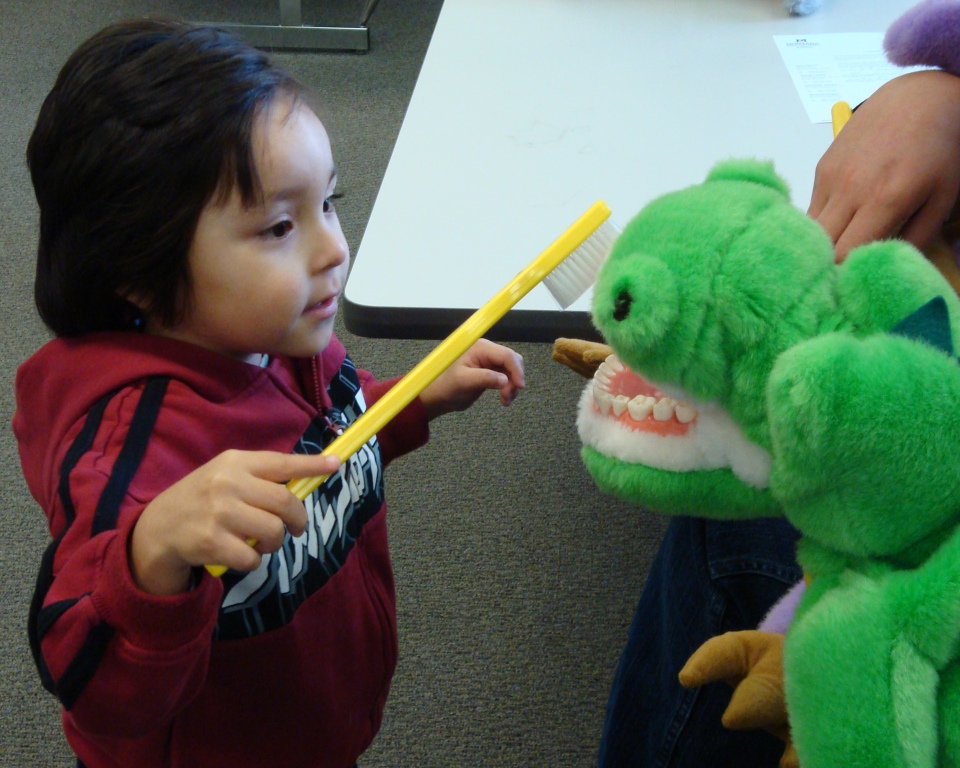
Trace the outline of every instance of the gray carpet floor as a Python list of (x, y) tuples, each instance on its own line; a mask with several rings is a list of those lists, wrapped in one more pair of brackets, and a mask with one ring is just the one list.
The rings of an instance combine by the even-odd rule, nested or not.
[[(665, 523), (597, 492), (580, 464), (574, 418), (582, 380), (550, 360), (549, 344), (518, 344), (527, 366), (528, 390), (510, 409), (502, 409), (493, 393), (467, 412), (436, 421), (430, 445), (392, 466), (386, 478), (399, 601), (400, 661), (381, 733), (362, 761), (362, 768), (444, 766), (590, 766), (595, 760), (607, 693), (627, 626)], [(195, 20), (278, 23), (276, 0), (0, 0), (0, 339), (3, 361), (0, 397), (0, 766), (55, 768), (74, 764), (61, 734), (57, 703), (41, 689), (27, 646), (25, 620), (39, 558), (48, 538), (43, 519), (21, 478), (11, 423), (15, 367), (48, 338), (31, 304), (37, 213), (24, 161), (25, 145), (40, 105), (65, 58), (84, 39), (104, 25), (125, 17), (156, 14)], [(382, 0), (370, 21), (372, 48), (367, 54), (278, 53), (275, 58), (321, 94), (346, 196), (337, 204), (346, 236), (354, 246), (360, 242), (443, 0)], [(383, 378), (404, 373), (436, 343), (357, 338), (340, 327), (338, 332), (357, 362)], [(357, 23), (364, 0), (304, 1), (305, 24)]]

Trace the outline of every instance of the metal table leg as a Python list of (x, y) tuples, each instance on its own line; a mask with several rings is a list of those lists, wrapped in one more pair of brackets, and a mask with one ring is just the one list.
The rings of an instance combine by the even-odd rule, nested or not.
[(367, 22), (379, 0), (368, 0), (360, 25), (352, 27), (303, 26), (300, 0), (279, 0), (280, 25), (260, 25), (225, 23), (215, 23), (211, 25), (239, 35), (254, 46), (269, 49), (324, 50), (340, 50), (364, 52), (369, 50), (369, 32)]

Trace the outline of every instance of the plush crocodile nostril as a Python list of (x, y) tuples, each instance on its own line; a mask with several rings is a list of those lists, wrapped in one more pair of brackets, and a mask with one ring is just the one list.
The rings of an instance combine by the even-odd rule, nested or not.
[(632, 303), (632, 298), (630, 294), (627, 290), (622, 290), (616, 297), (614, 305), (614, 311), (613, 316), (616, 321), (623, 321), (629, 314)]

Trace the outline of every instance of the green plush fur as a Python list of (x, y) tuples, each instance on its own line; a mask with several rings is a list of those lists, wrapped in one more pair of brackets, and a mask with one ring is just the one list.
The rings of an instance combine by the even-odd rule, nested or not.
[(842, 265), (835, 265), (832, 245), (819, 226), (790, 203), (787, 188), (769, 163), (738, 159), (717, 165), (703, 183), (651, 201), (626, 227), (596, 281), (593, 308), (594, 322), (622, 362), (675, 398), (724, 413), (769, 463), (769, 470), (745, 477), (708, 459), (677, 470), (630, 458), (630, 431), (618, 426), (613, 449), (597, 437), (600, 410), (585, 392), (580, 421), (585, 465), (600, 487), (657, 512), (731, 518), (784, 514), (803, 534), (797, 556), (812, 580), (787, 635), (784, 653), (787, 704), (794, 742), (803, 768), (910, 766), (960, 766), (960, 451), (960, 362), (953, 356), (952, 339), (960, 339), (960, 303), (944, 278), (910, 245), (892, 240), (856, 249)]
[(580, 453), (596, 484), (608, 493), (634, 500), (643, 499), (641, 507), (667, 514), (689, 514), (691, 510), (706, 509), (712, 517), (720, 519), (773, 516), (780, 514), (780, 508), (770, 494), (742, 483), (728, 471), (718, 470), (690, 473), (666, 472), (639, 465), (632, 465), (627, 472), (622, 462), (610, 459), (595, 449), (585, 446)]

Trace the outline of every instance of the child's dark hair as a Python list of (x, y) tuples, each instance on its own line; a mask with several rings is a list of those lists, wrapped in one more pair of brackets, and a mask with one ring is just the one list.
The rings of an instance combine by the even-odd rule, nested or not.
[(27, 160), (41, 213), (35, 297), (41, 318), (57, 336), (72, 336), (99, 331), (132, 329), (137, 324), (138, 310), (123, 297), (136, 297), (137, 304), (166, 326), (174, 324), (184, 315), (189, 287), (187, 254), (201, 210), (215, 195), (227, 197), (236, 188), (245, 204), (255, 204), (261, 193), (251, 138), (256, 120), (279, 93), (302, 98), (303, 88), (259, 51), (218, 30), (173, 21), (143, 20), (118, 23), (99, 32), (71, 54), (41, 109), (27, 149)]

